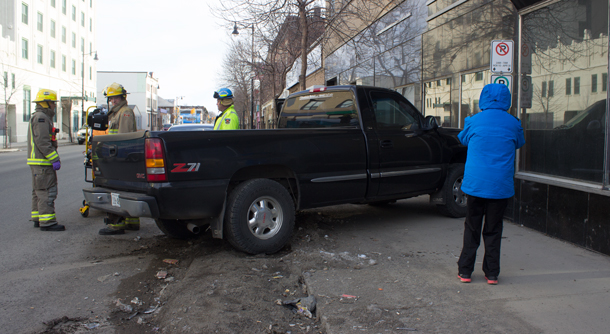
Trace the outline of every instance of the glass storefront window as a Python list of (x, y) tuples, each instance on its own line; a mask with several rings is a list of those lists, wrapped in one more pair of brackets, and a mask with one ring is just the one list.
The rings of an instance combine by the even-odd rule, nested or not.
[(479, 99), (483, 88), (486, 84), (490, 83), (491, 73), (489, 70), (483, 70), (478, 72), (463, 74), (461, 76), (461, 96), (460, 119), (460, 126), (464, 126), (464, 119), (477, 113), (480, 112), (479, 105)]
[(604, 166), (606, 107), (607, 95), (605, 82), (608, 70), (608, 0), (586, 0), (574, 1), (564, 0), (526, 14), (522, 15), (522, 40), (531, 47), (531, 75), (533, 89), (531, 108), (523, 109), (520, 117), (524, 125), (526, 144), (521, 150), (519, 170), (533, 172), (586, 181), (602, 182)]
[(431, 115), (435, 117), (439, 126), (448, 127), (452, 126), (451, 121), (451, 81), (446, 78), (438, 79), (424, 83), (424, 94), (423, 113), (426, 117)]

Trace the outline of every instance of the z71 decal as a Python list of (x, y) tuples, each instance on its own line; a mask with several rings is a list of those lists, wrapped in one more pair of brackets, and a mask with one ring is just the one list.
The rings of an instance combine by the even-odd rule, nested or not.
[(174, 168), (170, 171), (173, 173), (192, 172), (196, 172), (199, 170), (200, 164), (201, 163), (174, 163)]

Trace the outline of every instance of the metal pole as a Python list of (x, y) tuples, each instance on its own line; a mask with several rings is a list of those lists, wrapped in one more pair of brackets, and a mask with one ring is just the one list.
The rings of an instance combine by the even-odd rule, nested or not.
[(251, 69), (252, 73), (251, 82), (251, 113), (250, 118), (251, 128), (255, 130), (254, 121), (253, 123), (254, 109), (254, 74), (254, 24), (252, 24), (252, 58)]
[[(83, 49), (82, 56), (81, 70), (82, 80), (82, 86), (81, 105), (82, 109), (81, 114), (81, 122), (82, 122), (81, 126), (85, 123), (85, 119), (84, 98), (84, 62), (85, 52)], [(84, 44), (83, 47), (84, 49)]]

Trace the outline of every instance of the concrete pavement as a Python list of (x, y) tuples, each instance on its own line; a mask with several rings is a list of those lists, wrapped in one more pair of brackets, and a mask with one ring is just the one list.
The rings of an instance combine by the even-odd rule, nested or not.
[[(487, 285), (482, 269), (483, 246), (479, 251), (472, 284), (461, 283), (457, 277), (457, 261), (461, 248), (463, 219), (451, 219), (432, 214), (417, 214), (417, 205), (425, 209), (427, 196), (396, 203), (413, 213), (401, 222), (384, 222), (374, 217), (353, 217), (354, 221), (344, 227), (338, 244), (358, 243), (356, 248), (346, 247), (345, 251), (364, 260), (355, 265), (305, 273), (305, 281), (309, 291), (318, 301), (318, 315), (329, 334), (357, 331), (369, 333), (417, 331), (454, 334), (457, 330), (472, 333), (599, 333), (608, 331), (607, 315), (610, 311), (610, 258), (575, 246), (512, 223), (505, 223), (503, 238), (499, 285)], [(349, 214), (349, 205), (325, 209), (325, 213)], [(380, 215), (385, 211), (399, 209), (395, 208), (379, 209)]]

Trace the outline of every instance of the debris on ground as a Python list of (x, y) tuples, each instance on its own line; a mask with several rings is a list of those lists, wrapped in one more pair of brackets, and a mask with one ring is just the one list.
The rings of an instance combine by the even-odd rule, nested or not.
[(171, 265), (177, 264), (180, 261), (176, 259), (164, 259), (163, 262), (166, 263), (167, 263)]
[(159, 279), (163, 279), (167, 277), (167, 272), (165, 271), (159, 271), (158, 273), (157, 271), (156, 277)]
[(314, 312), (316, 307), (316, 300), (314, 296), (307, 296), (309, 297), (294, 299), (296, 300), (291, 300), (282, 302), (282, 306), (283, 305), (293, 310), (295, 313), (303, 315), (309, 318), (312, 318)]

